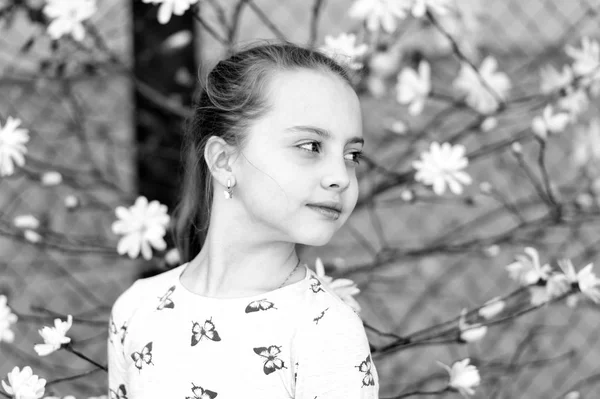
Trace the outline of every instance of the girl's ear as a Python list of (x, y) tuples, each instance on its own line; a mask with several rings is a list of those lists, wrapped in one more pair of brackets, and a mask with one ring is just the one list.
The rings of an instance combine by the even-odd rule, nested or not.
[[(234, 151), (233, 147), (227, 144), (222, 138), (215, 136), (211, 136), (207, 141), (204, 151), (204, 157), (209, 170), (215, 179), (225, 186), (228, 178), (235, 180), (235, 178), (232, 174), (232, 170), (231, 166), (234, 160)], [(232, 185), (235, 183), (232, 180)]]

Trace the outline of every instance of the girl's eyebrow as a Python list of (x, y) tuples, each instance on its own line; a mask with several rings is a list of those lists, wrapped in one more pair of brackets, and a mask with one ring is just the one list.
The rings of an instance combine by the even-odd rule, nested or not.
[[(331, 133), (327, 130), (312, 126), (298, 125), (300, 126), (293, 126), (285, 129), (285, 131), (306, 131), (314, 133), (318, 135), (327, 139), (331, 138)], [(348, 139), (346, 144), (359, 143), (364, 145), (364, 138), (356, 136)]]

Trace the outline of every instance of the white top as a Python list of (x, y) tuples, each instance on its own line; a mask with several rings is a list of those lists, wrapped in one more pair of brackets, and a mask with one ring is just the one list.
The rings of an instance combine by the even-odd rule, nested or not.
[(379, 383), (378, 374), (371, 357), (369, 344), (360, 316), (326, 286), (305, 263), (306, 277), (302, 280), (260, 295), (234, 298), (217, 298), (198, 295), (185, 288), (179, 279), (188, 263), (154, 276), (137, 280), (114, 302), (109, 323), (108, 348), (108, 396), (112, 399), (128, 398), (235, 399), (248, 398), (255, 399), (378, 399)]

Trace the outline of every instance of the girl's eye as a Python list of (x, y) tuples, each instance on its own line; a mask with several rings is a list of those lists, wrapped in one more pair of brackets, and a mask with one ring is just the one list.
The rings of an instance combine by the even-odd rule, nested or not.
[[(362, 155), (362, 151), (356, 151), (351, 153), (349, 153), (355, 157), (351, 160), (356, 165), (360, 164), (360, 159), (362, 159), (363, 153)], [(303, 146), (312, 145), (316, 145), (319, 149), (321, 144), (321, 143), (317, 141), (312, 141), (300, 145), (296, 147), (303, 148), (307, 148)], [(310, 150), (306, 150), (304, 151), (315, 152), (311, 150)]]

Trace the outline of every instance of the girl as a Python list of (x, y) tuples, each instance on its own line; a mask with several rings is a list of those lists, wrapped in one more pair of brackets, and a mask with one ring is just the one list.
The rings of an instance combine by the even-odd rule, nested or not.
[(175, 239), (184, 264), (158, 275), (137, 280), (113, 303), (108, 346), (110, 398), (147, 399), (156, 398), (283, 399), (378, 399), (379, 381), (364, 328), (359, 315), (316, 276), (297, 256), (296, 244), (324, 246), (345, 222), (357, 204), (358, 188), (355, 170), (363, 145), (360, 103), (345, 68), (321, 53), (289, 43), (271, 43), (251, 47), (219, 62), (208, 75), (186, 135), (186, 167), (181, 200), (176, 210)]

